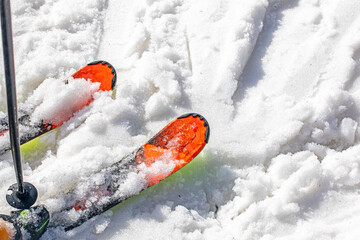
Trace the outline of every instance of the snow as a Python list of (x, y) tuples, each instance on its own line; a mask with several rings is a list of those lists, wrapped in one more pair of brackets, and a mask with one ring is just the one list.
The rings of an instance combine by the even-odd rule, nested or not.
[(47, 79), (36, 89), (31, 97), (29, 97), (25, 104), (34, 106), (33, 111), (30, 121), (35, 122), (39, 122), (43, 121), (57, 125), (61, 125), (65, 121), (71, 118), (73, 113), (78, 111), (89, 102), (91, 101), (92, 95), (98, 90), (100, 83), (93, 84), (85, 79), (74, 79), (69, 77), (66, 85), (64, 81), (59, 81), (51, 78)]
[[(99, 59), (108, 61), (116, 68), (118, 79), (115, 94), (95, 93), (93, 102), (79, 112), (56, 131), (40, 138), (44, 146), (29, 157), (24, 157), (24, 179), (37, 187), (39, 192), (38, 204), (45, 204), (51, 213), (70, 202), (65, 196), (83, 179), (121, 159), (144, 143), (171, 120), (184, 113), (198, 112), (208, 120), (212, 131), (209, 142), (200, 156), (182, 170), (130, 200), (68, 232), (52, 228), (41, 239), (334, 239), (357, 239), (359, 233), (360, 133), (360, 3), (356, 0), (254, 0), (160, 0), (126, 1), (112, 0), (72, 1), (13, 0), (12, 7), (18, 98), (21, 103), (32, 100), (39, 110), (34, 112), (33, 118), (53, 115), (55, 107), (67, 110), (66, 102), (74, 101), (74, 92), (91, 91), (97, 87), (83, 82), (57, 92), (55, 86), (87, 63)], [(0, 195), (5, 196), (8, 187), (15, 182), (11, 154), (0, 156)], [(0, 92), (0, 116), (6, 111), (3, 70), (1, 71)], [(4, 197), (0, 199), (0, 213), (8, 214), (11, 210)], [(131, 181), (121, 188), (127, 191), (135, 191), (138, 185)], [(55, 94), (60, 94), (63, 98), (57, 102)]]

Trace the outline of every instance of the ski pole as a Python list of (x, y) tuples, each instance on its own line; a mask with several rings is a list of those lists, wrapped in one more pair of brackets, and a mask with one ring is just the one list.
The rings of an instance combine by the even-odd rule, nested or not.
[(16, 82), (15, 84), (15, 72), (13, 48), (11, 15), (10, 0), (0, 0), (1, 19), (2, 39), (4, 66), (6, 85), (9, 131), (12, 155), (13, 159), (17, 184), (11, 185), (6, 197), (9, 204), (14, 207), (20, 209), (28, 208), (35, 203), (37, 196), (37, 190), (32, 184), (23, 182), (23, 178), (21, 160), (19, 131), (17, 111)]

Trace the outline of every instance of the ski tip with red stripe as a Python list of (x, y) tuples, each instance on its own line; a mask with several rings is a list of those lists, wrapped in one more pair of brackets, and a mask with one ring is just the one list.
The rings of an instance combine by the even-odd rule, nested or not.
[(113, 90), (116, 84), (117, 77), (115, 69), (110, 63), (100, 60), (102, 61), (95, 61), (88, 64), (84, 67), (76, 72), (71, 76), (74, 78), (83, 78), (88, 79), (92, 82), (99, 82), (100, 84), (99, 90), (106, 91), (108, 91)]

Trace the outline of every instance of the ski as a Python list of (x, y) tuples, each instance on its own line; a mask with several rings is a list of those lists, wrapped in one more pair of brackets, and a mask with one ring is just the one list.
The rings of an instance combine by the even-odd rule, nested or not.
[[(69, 109), (73, 109), (73, 112), (66, 118), (60, 120), (56, 119), (56, 120), (33, 122), (30, 120), (33, 109), (20, 106), (18, 116), (19, 114), (20, 140), (20, 144), (23, 144), (52, 130), (61, 125), (72, 117), (73, 115), (84, 107), (90, 104), (93, 99), (92, 96), (89, 96), (89, 101), (73, 108), (69, 107)], [(71, 78), (78, 79), (85, 79), (94, 83), (100, 83), (98, 91), (110, 91), (115, 87), (116, 79), (116, 72), (113, 66), (109, 63), (105, 61), (96, 61), (88, 64), (73, 74)], [(10, 148), (7, 116), (3, 118), (0, 118), (0, 156), (11, 149)], [(68, 79), (63, 83), (68, 85)]]
[(205, 118), (198, 114), (191, 113), (179, 117), (171, 122), (146, 143), (136, 151), (125, 157), (121, 160), (89, 177), (82, 179), (75, 189), (65, 195), (65, 206), (61, 206), (62, 210), (51, 213), (51, 220), (48, 227), (60, 227), (67, 231), (72, 229), (80, 225), (89, 219), (104, 212), (117, 205), (138, 194), (142, 191), (164, 179), (184, 166), (199, 154), (208, 142), (210, 131), (209, 125)]

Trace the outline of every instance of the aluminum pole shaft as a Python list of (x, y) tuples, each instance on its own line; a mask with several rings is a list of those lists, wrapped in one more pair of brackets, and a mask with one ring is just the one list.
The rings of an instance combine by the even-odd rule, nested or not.
[(11, 13), (10, 0), (0, 0), (1, 4), (0, 8), (1, 12), (1, 18), (2, 40), (3, 47), (4, 67), (6, 83), (7, 102), (10, 137), (11, 148), (14, 165), (18, 186), (18, 190), (19, 194), (24, 193), (22, 169), (20, 149), (20, 144), (19, 131), (17, 111), (17, 103), (16, 90), (15, 75), (14, 56), (13, 49), (12, 32)]

